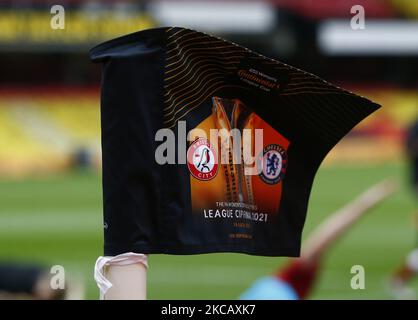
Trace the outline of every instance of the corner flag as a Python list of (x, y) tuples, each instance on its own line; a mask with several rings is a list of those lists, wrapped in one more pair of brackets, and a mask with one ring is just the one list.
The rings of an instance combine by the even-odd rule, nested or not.
[(281, 256), (298, 256), (311, 188), (318, 167), (331, 148), (359, 122), (378, 108), (377, 104), (333, 85), (311, 74), (253, 52), (239, 45), (196, 31), (175, 27), (146, 30), (108, 41), (92, 49), (90, 54), (93, 61), (102, 63), (103, 69), (101, 96), (105, 255), (115, 255), (127, 252), (150, 253), (188, 254), (216, 252), (238, 252), (258, 255)]

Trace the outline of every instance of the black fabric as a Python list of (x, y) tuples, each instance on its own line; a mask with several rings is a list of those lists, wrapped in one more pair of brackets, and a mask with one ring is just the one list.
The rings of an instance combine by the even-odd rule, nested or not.
[[(315, 174), (322, 160), (335, 144), (359, 122), (379, 107), (368, 100), (334, 86), (311, 74), (260, 55), (240, 46), (200, 32), (181, 28), (162, 28), (142, 31), (106, 42), (92, 49), (90, 53), (92, 61), (103, 63), (101, 94), (105, 255), (114, 255), (131, 251), (142, 253), (190, 254), (216, 252), (237, 252), (260, 255), (279, 256), (299, 256), (301, 235), (305, 220), (310, 192)], [(281, 159), (280, 166), (283, 172), (276, 179), (273, 172), (266, 178), (254, 177), (247, 181), (246, 195), (250, 200), (243, 204), (260, 208), (264, 206), (263, 191), (277, 192), (277, 196), (268, 196), (267, 202), (272, 202), (265, 217), (255, 209), (248, 209), (249, 218), (225, 218), (207, 219), (207, 214), (213, 207), (197, 207), (196, 202), (216, 192), (215, 180), (225, 176), (224, 180), (232, 179), (227, 172), (239, 172), (240, 166), (228, 168), (220, 165), (212, 181), (197, 181), (192, 175), (192, 169), (185, 164), (173, 164), (157, 165), (154, 152), (161, 142), (155, 141), (156, 131), (163, 128), (173, 129), (176, 136), (180, 121), (185, 121), (188, 131), (216, 120), (215, 100), (230, 113), (230, 104), (236, 105), (238, 112), (253, 120), (272, 132), (269, 139), (275, 138), (258, 157), (267, 162), (272, 154)], [(223, 209), (238, 213), (233, 207), (241, 203), (235, 202), (219, 201)], [(269, 147), (278, 149), (269, 154)]]

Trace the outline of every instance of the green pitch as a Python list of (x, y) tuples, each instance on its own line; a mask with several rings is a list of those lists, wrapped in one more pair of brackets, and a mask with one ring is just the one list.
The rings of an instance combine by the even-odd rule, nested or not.
[[(343, 205), (372, 184), (386, 177), (398, 177), (402, 184), (402, 190), (367, 215), (340, 241), (333, 246), (324, 262), (322, 273), (312, 297), (318, 299), (342, 299), (389, 298), (384, 285), (388, 275), (415, 243), (415, 233), (412, 223), (413, 202), (405, 181), (407, 173), (403, 166), (396, 164), (375, 166), (324, 166), (319, 172), (314, 184), (304, 231), (304, 237), (329, 214)], [(96, 257), (101, 254), (102, 240), (101, 196), (100, 177), (92, 173), (74, 173), (20, 180), (0, 180), (0, 260), (37, 261), (49, 266), (57, 264), (64, 266), (69, 277), (75, 275), (82, 278), (86, 285), (86, 297), (92, 300), (99, 297), (93, 278), (93, 267)], [(274, 272), (287, 258), (271, 258), (234, 254), (210, 254), (191, 256), (173, 256), (155, 255), (150, 258), (148, 293), (150, 299), (234, 299), (257, 278)], [(353, 265), (364, 265), (366, 273), (366, 290), (353, 290), (350, 286), (350, 270)]]

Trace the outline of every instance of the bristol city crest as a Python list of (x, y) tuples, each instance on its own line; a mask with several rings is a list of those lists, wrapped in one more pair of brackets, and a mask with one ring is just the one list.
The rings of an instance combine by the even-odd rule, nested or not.
[(270, 144), (264, 148), (262, 155), (260, 155), (259, 160), (260, 177), (265, 183), (270, 184), (276, 184), (282, 180), (285, 174), (287, 165), (287, 154), (285, 149), (278, 145), (274, 144)]
[(189, 147), (187, 153), (187, 162), (188, 168), (192, 176), (200, 180), (207, 181), (212, 179), (216, 176), (218, 169), (218, 160), (217, 153), (213, 147), (207, 139), (203, 138), (197, 138)]

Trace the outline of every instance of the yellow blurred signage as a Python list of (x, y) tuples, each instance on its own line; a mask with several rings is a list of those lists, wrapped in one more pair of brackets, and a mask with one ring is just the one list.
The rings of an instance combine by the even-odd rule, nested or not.
[(151, 16), (143, 13), (116, 14), (111, 11), (105, 11), (93, 16), (81, 11), (68, 11), (65, 15), (65, 25), (64, 29), (55, 29), (51, 28), (51, 18), (54, 16), (48, 12), (34, 11), (36, 10), (22, 11), (0, 11), (0, 44), (7, 44), (83, 44), (110, 39), (118, 36), (148, 28), (154, 27), (155, 23)]
[(417, 18), (418, 18), (418, 1), (414, 0), (390, 0), (394, 7), (401, 13), (408, 17)]

